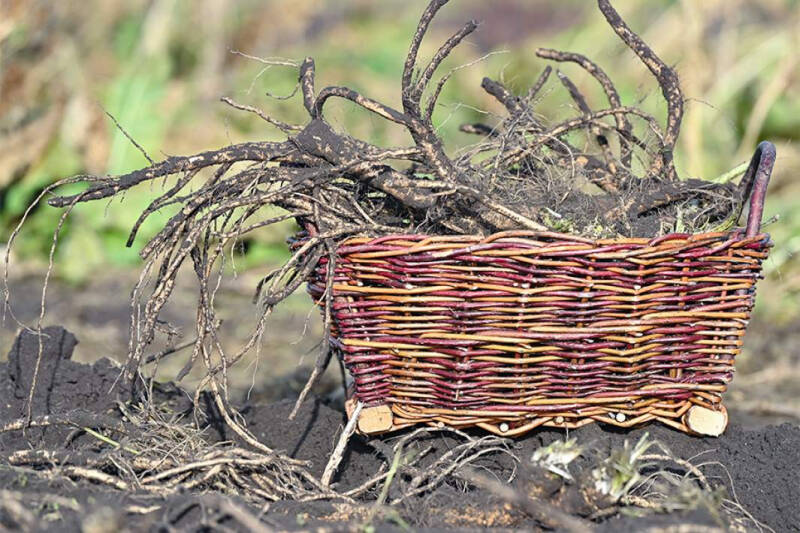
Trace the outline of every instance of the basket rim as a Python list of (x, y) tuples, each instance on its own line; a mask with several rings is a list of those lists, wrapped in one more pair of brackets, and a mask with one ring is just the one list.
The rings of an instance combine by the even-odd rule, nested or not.
[[(377, 236), (353, 236), (335, 244), (335, 253), (341, 258), (352, 255), (364, 258), (369, 257), (373, 259), (402, 255), (423, 253), (442, 258), (465, 253), (476, 253), (480, 255), (494, 250), (506, 255), (517, 249), (515, 255), (525, 255), (542, 253), (561, 256), (565, 258), (590, 255), (596, 258), (615, 259), (634, 256), (653, 259), (683, 252), (693, 249), (707, 248), (703, 255), (720, 253), (731, 247), (742, 248), (752, 248), (754, 252), (764, 251), (774, 245), (768, 232), (747, 236), (741, 227), (728, 232), (676, 233), (650, 238), (618, 238), (593, 240), (570, 234), (524, 230), (503, 231), (485, 236), (477, 235), (454, 235), (400, 234)], [(290, 248), (296, 248), (314, 235), (304, 232), (290, 239)]]
[[(770, 233), (762, 232), (748, 236), (744, 227), (738, 227), (731, 230), (690, 233), (686, 232), (665, 234), (652, 237), (614, 237), (593, 239), (570, 233), (537, 231), (524, 229), (499, 231), (487, 235), (473, 234), (404, 233), (373, 235), (364, 234), (351, 236), (338, 243), (339, 248), (356, 244), (377, 244), (395, 241), (414, 241), (418, 246), (422, 243), (481, 244), (490, 244), (496, 242), (540, 243), (544, 245), (552, 245), (559, 241), (596, 246), (608, 246), (621, 244), (639, 246), (654, 246), (671, 241), (679, 241), (687, 243), (696, 243), (723, 239), (738, 242), (744, 241), (755, 242), (770, 240)], [(315, 236), (310, 231), (308, 237)]]

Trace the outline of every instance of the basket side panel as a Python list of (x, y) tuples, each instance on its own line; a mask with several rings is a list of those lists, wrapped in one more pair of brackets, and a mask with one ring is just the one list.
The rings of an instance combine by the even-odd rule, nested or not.
[[(364, 241), (340, 248), (334, 279), (333, 340), (354, 380), (357, 398), (368, 405), (389, 404), (400, 423), (440, 422), (456, 426), (480, 425), (519, 431), (543, 424), (575, 427), (597, 419), (626, 426), (656, 418), (680, 427), (680, 419), (692, 404), (717, 409), (732, 374), (753, 304), (755, 289), (769, 241), (764, 235), (746, 239), (735, 233), (680, 236), (648, 242), (637, 239), (589, 243), (550, 236), (535, 238), (509, 237), (471, 241), (409, 237)], [(308, 288), (318, 299), (324, 290), (327, 267), (323, 261)]]

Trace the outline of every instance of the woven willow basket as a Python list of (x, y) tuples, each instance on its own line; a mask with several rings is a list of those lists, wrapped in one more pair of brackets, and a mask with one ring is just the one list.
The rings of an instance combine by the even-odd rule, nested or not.
[[(721, 396), (730, 382), (754, 301), (755, 287), (771, 243), (768, 235), (759, 232), (765, 192), (774, 157), (774, 146), (761, 144), (748, 171), (751, 201), (747, 227), (729, 232), (668, 235), (653, 239), (641, 238), (591, 240), (565, 234), (522, 231), (502, 232), (487, 237), (403, 235), (349, 239), (338, 247), (333, 288), (332, 342), (354, 380), (351, 403), (363, 403), (359, 428), (366, 433), (387, 431), (417, 424), (462, 427), (478, 426), (499, 435), (519, 435), (540, 426), (574, 428), (596, 421), (627, 428), (654, 419), (685, 432), (720, 435), (728, 423)], [(324, 259), (309, 282), (309, 291), (318, 303), (324, 302), (327, 266)]]

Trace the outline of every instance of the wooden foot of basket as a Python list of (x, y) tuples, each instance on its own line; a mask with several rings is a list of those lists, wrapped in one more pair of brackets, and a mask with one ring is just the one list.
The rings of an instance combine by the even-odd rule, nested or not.
[[(358, 415), (357, 432), (367, 435), (383, 433), (391, 431), (395, 428), (393, 421), (394, 417), (389, 405), (378, 405), (380, 406), (364, 407)], [(345, 402), (345, 408), (348, 418), (352, 418), (357, 401), (352, 397)]]
[(722, 407), (718, 410), (713, 410), (697, 405), (690, 408), (684, 416), (684, 422), (691, 432), (698, 435), (718, 437), (725, 431), (728, 423), (728, 417), (726, 409)]

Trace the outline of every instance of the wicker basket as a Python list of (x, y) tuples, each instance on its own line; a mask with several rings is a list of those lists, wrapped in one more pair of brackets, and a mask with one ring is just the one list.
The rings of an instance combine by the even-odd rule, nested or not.
[[(653, 239), (641, 238), (591, 240), (565, 234), (519, 231), (498, 233), (488, 237), (403, 235), (350, 239), (339, 246), (333, 289), (332, 342), (354, 380), (353, 400), (364, 404), (362, 432), (382, 432), (416, 424), (445, 425), (462, 428), (476, 425), (499, 435), (519, 435), (540, 426), (574, 428), (596, 421), (627, 428), (655, 419), (685, 432), (719, 435), (728, 423), (721, 396), (730, 382), (754, 301), (755, 287), (771, 243), (768, 235), (759, 232), (765, 192), (774, 159), (773, 145), (761, 143), (748, 172), (751, 201), (747, 227), (729, 232), (668, 235)], [(324, 259), (308, 284), (315, 301), (322, 302), (327, 268)]]

